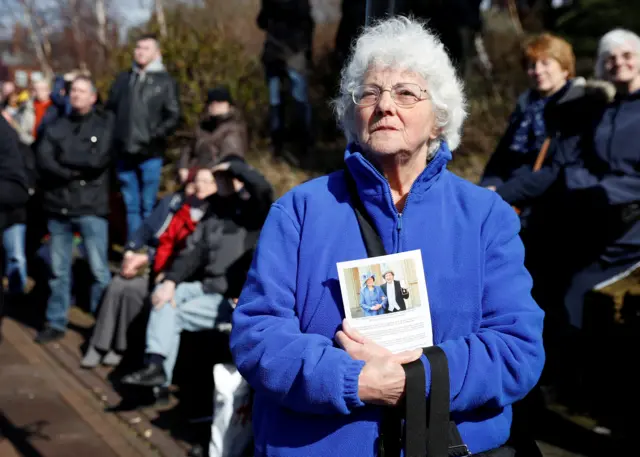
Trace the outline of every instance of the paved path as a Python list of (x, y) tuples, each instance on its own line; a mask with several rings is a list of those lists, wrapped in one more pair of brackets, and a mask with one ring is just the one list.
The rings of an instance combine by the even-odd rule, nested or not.
[(0, 358), (2, 365), (0, 372), (0, 455), (5, 456), (17, 455), (51, 457), (83, 456), (100, 457), (142, 457), (146, 455), (136, 451), (122, 435), (128, 432), (103, 413), (74, 379), (58, 367), (44, 351), (28, 339), (15, 332), (15, 322), (5, 321), (5, 340), (0, 346)]

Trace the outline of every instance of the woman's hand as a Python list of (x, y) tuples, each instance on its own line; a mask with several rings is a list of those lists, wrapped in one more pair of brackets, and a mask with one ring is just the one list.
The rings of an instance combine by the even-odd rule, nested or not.
[(167, 280), (158, 286), (153, 293), (151, 299), (152, 304), (156, 309), (160, 309), (165, 303), (170, 302), (173, 307), (177, 306), (176, 305), (174, 299), (175, 289), (176, 285), (173, 281)]
[(394, 355), (390, 357), (375, 357), (366, 362), (359, 376), (358, 383), (358, 396), (362, 402), (377, 405), (396, 406), (404, 395), (405, 391), (406, 376), (402, 365), (413, 361), (419, 358), (422, 353), (421, 349), (416, 351), (409, 351)]
[(381, 304), (378, 304), (374, 305), (371, 309), (374, 311), (376, 311), (382, 308), (382, 305)]
[(366, 403), (381, 405), (396, 405), (404, 394), (405, 384), (405, 374), (402, 365), (419, 359), (422, 354), (422, 350), (418, 349), (395, 354), (363, 336), (344, 319), (341, 331), (336, 332), (336, 339), (339, 345), (355, 360), (363, 360), (365, 364), (360, 374), (358, 392), (359, 398)]
[(342, 329), (336, 333), (336, 340), (340, 347), (344, 349), (354, 360), (361, 360), (366, 362), (376, 357), (392, 357), (393, 355), (390, 351), (377, 344), (370, 339), (363, 336), (344, 319), (342, 325)]
[(138, 273), (139, 269), (148, 263), (149, 259), (148, 254), (138, 254), (128, 251), (125, 255), (123, 261), (120, 274), (125, 278), (130, 279), (134, 277)]

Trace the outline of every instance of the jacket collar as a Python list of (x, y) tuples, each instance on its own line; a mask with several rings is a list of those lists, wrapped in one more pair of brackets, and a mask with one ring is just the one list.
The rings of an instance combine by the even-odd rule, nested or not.
[[(356, 143), (352, 143), (347, 146), (345, 153), (345, 164), (356, 183), (359, 195), (362, 201), (375, 200), (377, 196), (382, 196), (390, 206), (394, 208), (389, 183), (377, 168), (363, 155), (361, 147)], [(412, 199), (424, 195), (445, 171), (447, 163), (451, 160), (452, 155), (446, 142), (442, 141), (438, 150), (426, 167), (411, 186), (410, 193)]]

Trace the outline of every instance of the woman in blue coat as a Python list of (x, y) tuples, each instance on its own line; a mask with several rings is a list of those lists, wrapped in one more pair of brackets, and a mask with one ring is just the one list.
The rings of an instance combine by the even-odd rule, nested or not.
[[(538, 380), (545, 358), (542, 343), (543, 313), (531, 296), (531, 278), (524, 265), (524, 248), (518, 235), (521, 226), (514, 210), (497, 195), (447, 171), (452, 149), (458, 147), (466, 108), (462, 85), (441, 41), (418, 21), (393, 16), (364, 29), (344, 69), (334, 110), (346, 136), (345, 169), (301, 184), (274, 203), (263, 227), (250, 270), (233, 317), (230, 345), (238, 370), (254, 389), (253, 424), (256, 457), (371, 457), (380, 456), (381, 428), (386, 409), (398, 405), (405, 393), (404, 364), (420, 360), (426, 379), (424, 397), (431, 396), (431, 365), (420, 349), (395, 354), (359, 335), (345, 320), (337, 263), (367, 258), (367, 251), (353, 206), (359, 198), (387, 254), (420, 250), (429, 303), (422, 311), (430, 313), (434, 343), (446, 353), (450, 376), (450, 408), (463, 440), (474, 455), (484, 457), (502, 452), (510, 436), (512, 404), (525, 396)], [(355, 193), (349, 192), (348, 180), (353, 179)]]
[(360, 304), (365, 316), (372, 316), (384, 314), (385, 309), (386, 307), (387, 299), (379, 285), (375, 285), (375, 274), (364, 274), (362, 278), (363, 286), (360, 293)]

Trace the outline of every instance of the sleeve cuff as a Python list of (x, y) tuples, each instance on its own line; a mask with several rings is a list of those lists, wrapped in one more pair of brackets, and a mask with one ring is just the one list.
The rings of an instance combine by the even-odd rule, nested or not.
[(344, 393), (346, 405), (349, 410), (361, 407), (365, 405), (360, 399), (358, 395), (358, 384), (359, 376), (365, 363), (364, 361), (350, 360), (347, 365), (344, 377)]

